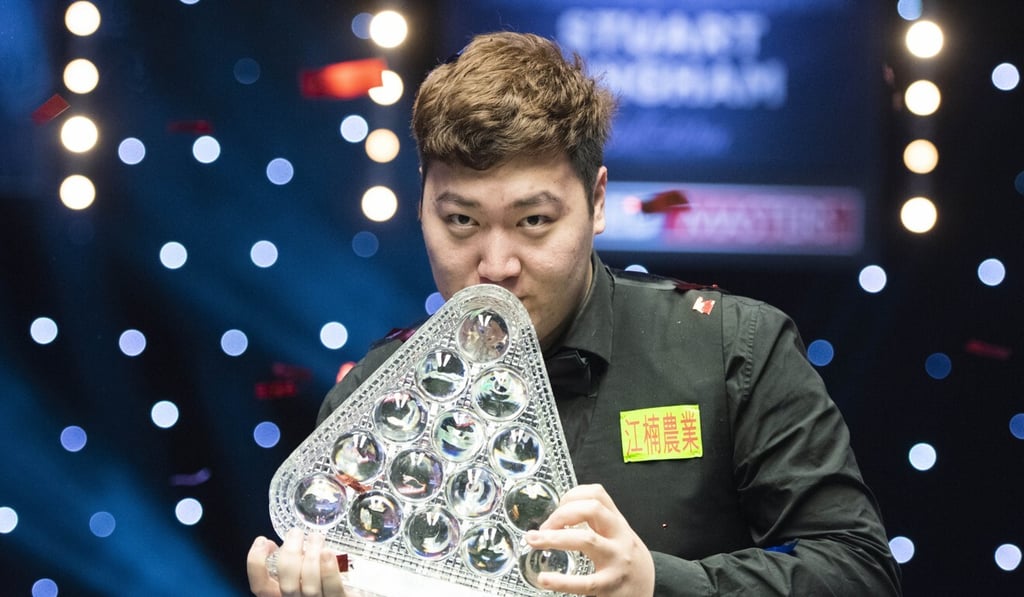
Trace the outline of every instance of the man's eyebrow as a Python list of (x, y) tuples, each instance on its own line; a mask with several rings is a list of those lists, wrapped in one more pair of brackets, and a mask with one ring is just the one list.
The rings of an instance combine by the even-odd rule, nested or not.
[[(510, 207), (513, 209), (521, 209), (535, 207), (544, 204), (560, 204), (561, 200), (555, 195), (547, 191), (542, 191), (534, 195), (514, 200)], [(467, 198), (451, 191), (444, 191), (435, 198), (435, 204), (449, 203), (462, 208), (477, 208), (481, 205), (479, 201)]]

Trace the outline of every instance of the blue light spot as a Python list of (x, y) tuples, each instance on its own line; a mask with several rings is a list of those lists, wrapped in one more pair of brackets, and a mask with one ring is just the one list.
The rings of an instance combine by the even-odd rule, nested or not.
[(205, 135), (196, 139), (193, 145), (193, 155), (198, 162), (208, 164), (214, 162), (219, 158), (221, 151), (219, 142), (212, 136)]
[(289, 160), (282, 158), (275, 158), (269, 162), (266, 171), (267, 178), (275, 185), (284, 185), (291, 181), (294, 175), (294, 168)]
[(361, 39), (369, 39), (370, 35), (370, 23), (374, 15), (364, 12), (358, 14), (352, 19), (351, 28), (352, 31), (355, 36)]
[(193, 498), (186, 498), (179, 501), (175, 508), (175, 514), (178, 521), (185, 525), (193, 525), (199, 522), (203, 514), (203, 508), (201, 503), (197, 500)]
[(994, 558), (997, 566), (1001, 569), (1008, 572), (1016, 570), (1019, 566), (1022, 560), (1022, 552), (1020, 548), (1013, 544), (1003, 544), (996, 549)]
[(1011, 417), (1009, 427), (1012, 435), (1018, 439), (1024, 440), (1024, 413), (1019, 413)]
[(918, 443), (911, 448), (908, 455), (908, 459), (913, 468), (919, 471), (927, 471), (934, 467), (937, 461), (937, 453), (934, 447), (927, 443)]
[(649, 273), (646, 267), (642, 265), (638, 264), (633, 264), (626, 267), (625, 270), (626, 271), (645, 273)]
[(369, 130), (369, 126), (366, 120), (362, 116), (356, 115), (349, 115), (342, 120), (340, 127), (340, 133), (343, 139), (351, 143), (360, 143), (367, 137)]
[(376, 254), (379, 248), (379, 243), (378, 239), (372, 232), (366, 231), (360, 231), (353, 237), (352, 244), (353, 252), (358, 256), (364, 258), (369, 258)]
[(87, 434), (83, 428), (76, 426), (68, 426), (62, 432), (60, 436), (60, 441), (63, 448), (70, 452), (77, 452), (83, 449), (87, 443)]
[(428, 315), (432, 315), (445, 304), (445, 300), (439, 292), (434, 292), (428, 296), (425, 302), (425, 310)]
[(114, 518), (110, 513), (101, 511), (96, 513), (90, 518), (89, 525), (91, 531), (96, 537), (103, 538), (109, 537), (114, 531), (116, 526), (116, 522)]
[(52, 579), (44, 578), (35, 582), (32, 586), (32, 597), (56, 597), (58, 594), (58, 586)]
[(897, 4), (897, 11), (901, 18), (908, 21), (918, 20), (922, 15), (922, 4), (921, 0), (899, 0)]
[(320, 333), (320, 338), (323, 345), (327, 348), (334, 350), (342, 348), (347, 343), (348, 337), (348, 330), (344, 325), (338, 322), (329, 322), (322, 327)]
[(887, 282), (887, 275), (884, 269), (876, 265), (869, 265), (862, 269), (859, 275), (858, 281), (863, 290), (870, 293), (877, 293), (884, 289)]
[(1016, 88), (1020, 81), (1020, 73), (1016, 66), (1009, 63), (1001, 63), (993, 69), (991, 78), (994, 86), (998, 89), (1004, 91), (1010, 91)]
[(270, 267), (276, 263), (279, 255), (276, 245), (269, 241), (262, 240), (255, 242), (250, 251), (250, 257), (252, 261), (257, 267), (264, 268)]
[(933, 378), (938, 380), (945, 379), (951, 372), (951, 360), (945, 353), (935, 353), (926, 358), (925, 368), (928, 375)]
[(174, 241), (164, 243), (159, 253), (159, 259), (162, 265), (168, 269), (175, 270), (184, 266), (187, 261), (188, 254), (186, 248), (181, 243)]
[(254, 428), (253, 436), (255, 443), (262, 448), (271, 448), (277, 445), (280, 439), (281, 435), (279, 427), (275, 424), (271, 422), (261, 422)]
[(170, 401), (164, 400), (156, 403), (151, 409), (151, 419), (156, 426), (165, 429), (172, 427), (176, 424), (179, 418), (179, 410), (176, 404)]
[(240, 84), (249, 85), (254, 83), (259, 79), (261, 72), (261, 68), (258, 62), (250, 58), (241, 58), (235, 63), (234, 70), (234, 77)]
[(128, 165), (135, 165), (139, 163), (144, 159), (146, 151), (145, 146), (141, 140), (133, 137), (127, 137), (118, 145), (118, 155), (122, 162)]
[(33, 321), (30, 327), (30, 335), (35, 342), (43, 345), (48, 344), (54, 341), (58, 334), (58, 328), (56, 322), (49, 318), (45, 317), (40, 317)]
[(807, 349), (807, 353), (808, 359), (813, 365), (821, 367), (828, 365), (834, 359), (834, 348), (827, 340), (816, 340), (811, 342)]
[(1016, 190), (1019, 194), (1024, 195), (1024, 171), (1021, 171), (1015, 178), (1014, 185)]

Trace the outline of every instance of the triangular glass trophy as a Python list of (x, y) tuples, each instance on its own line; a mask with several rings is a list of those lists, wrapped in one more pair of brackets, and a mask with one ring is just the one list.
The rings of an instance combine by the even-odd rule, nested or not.
[(350, 567), (344, 578), (349, 594), (393, 597), (437, 595), (448, 597), (541, 594), (533, 584), (539, 571), (590, 574), (593, 564), (581, 553), (530, 549), (523, 540), (524, 533), (541, 525), (576, 481), (538, 341), (527, 311), (514, 295), (496, 285), (476, 285), (456, 293), (292, 453), (277, 471), (270, 485), (270, 514), (275, 531), (281, 536), (294, 527), (325, 535), (327, 546), (349, 555)]

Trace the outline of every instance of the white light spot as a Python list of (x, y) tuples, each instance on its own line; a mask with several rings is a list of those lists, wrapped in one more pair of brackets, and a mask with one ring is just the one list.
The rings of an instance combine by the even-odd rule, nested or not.
[(241, 330), (233, 329), (225, 332), (221, 338), (221, 347), (224, 353), (229, 356), (236, 357), (241, 355), (248, 349), (248, 340), (246, 335)]
[(17, 527), (18, 521), (18, 513), (12, 508), (4, 506), (5, 507), (0, 507), (0, 534), (7, 534), (13, 531)]
[(918, 80), (911, 84), (907, 89), (905, 96), (905, 102), (908, 109), (912, 113), (919, 116), (928, 116), (935, 113), (938, 109), (941, 103), (941, 93), (939, 89), (933, 82), (926, 80)]
[(55, 340), (58, 334), (58, 327), (55, 321), (47, 317), (39, 317), (32, 322), (30, 326), (30, 335), (35, 342), (42, 345), (49, 344)]
[(277, 247), (274, 243), (264, 240), (260, 240), (253, 244), (250, 253), (250, 258), (255, 265), (261, 268), (267, 268), (273, 266), (276, 262), (279, 256)]
[(342, 324), (338, 322), (329, 322), (322, 327), (320, 333), (320, 339), (324, 346), (330, 349), (334, 350), (342, 348), (348, 342), (348, 332), (346, 327)]
[(909, 450), (909, 462), (916, 470), (923, 471), (930, 470), (936, 464), (937, 456), (935, 449), (930, 444), (924, 443), (917, 443)]
[(214, 137), (207, 135), (202, 135), (193, 144), (192, 152), (195, 159), (201, 163), (208, 164), (214, 162), (219, 158), (221, 151), (220, 144)]
[(376, 129), (366, 137), (365, 149), (367, 154), (370, 159), (379, 163), (386, 163), (391, 161), (398, 155), (400, 148), (400, 142), (396, 134), (390, 130), (386, 129)]
[(990, 258), (982, 261), (977, 270), (978, 276), (981, 282), (988, 286), (996, 286), (1000, 284), (1004, 281), (1006, 273), (1005, 265), (999, 260), (994, 258)]
[(275, 158), (269, 162), (266, 171), (267, 178), (275, 185), (282, 185), (286, 184), (292, 180), (294, 173), (294, 168), (289, 160), (282, 158)]
[(146, 337), (139, 331), (134, 329), (130, 329), (125, 331), (120, 335), (118, 344), (120, 349), (125, 356), (134, 357), (139, 355), (146, 349)]
[(371, 88), (367, 92), (372, 101), (380, 105), (387, 106), (392, 105), (400, 99), (404, 91), (404, 84), (399, 74), (389, 70), (383, 70), (381, 74), (382, 85)]
[(90, 179), (82, 175), (74, 174), (65, 178), (60, 187), (59, 194), (62, 203), (68, 208), (74, 210), (82, 210), (87, 208), (93, 204), (96, 196), (96, 192), (95, 187)]
[(67, 9), (65, 13), (65, 24), (68, 30), (75, 35), (84, 37), (95, 33), (98, 29), (101, 23), (101, 16), (99, 11), (93, 3), (86, 1), (78, 1), (72, 3)]
[(926, 174), (931, 172), (937, 167), (939, 156), (936, 146), (931, 142), (925, 139), (916, 139), (907, 145), (903, 154), (904, 163), (908, 170), (917, 174)]
[(94, 90), (98, 83), (99, 75), (98, 70), (92, 62), (83, 58), (71, 60), (66, 66), (63, 75), (63, 80), (66, 87), (74, 93), (81, 94), (85, 94)]
[(178, 502), (175, 508), (175, 514), (178, 521), (183, 524), (191, 526), (197, 523), (201, 520), (203, 513), (203, 508), (200, 502), (193, 498), (184, 498)]
[(1018, 546), (1011, 544), (1003, 544), (998, 547), (995, 552), (995, 561), (998, 567), (1005, 571), (1015, 571), (1019, 566), (1022, 559), (1022, 554), (1021, 550)]
[(1020, 81), (1020, 74), (1018, 68), (1010, 63), (1001, 63), (994, 68), (992, 72), (992, 81), (994, 86), (1001, 91), (1010, 91), (1016, 88)]
[(900, 217), (903, 224), (907, 230), (918, 234), (928, 232), (933, 228), (937, 221), (937, 210), (932, 201), (924, 197), (914, 197), (905, 202), (901, 210)]
[(83, 153), (92, 149), (96, 144), (98, 140), (98, 128), (92, 120), (84, 116), (72, 116), (63, 125), (61, 129), (60, 135), (62, 143), (67, 150), (76, 153)]
[(343, 139), (351, 143), (358, 143), (363, 141), (367, 136), (369, 129), (367, 121), (361, 115), (349, 115), (342, 120), (340, 127), (340, 133)]
[(388, 220), (393, 217), (397, 210), (397, 197), (391, 189), (383, 186), (374, 186), (367, 190), (362, 197), (361, 205), (363, 213), (368, 219), (378, 222), (383, 222)]
[(173, 427), (179, 421), (179, 410), (176, 404), (170, 401), (165, 400), (154, 403), (150, 414), (152, 422), (159, 428), (166, 429)]
[(920, 58), (931, 58), (937, 55), (943, 47), (944, 37), (941, 29), (935, 22), (924, 20), (919, 20), (909, 27), (905, 39), (906, 45), (911, 54)]
[(862, 269), (859, 275), (859, 284), (864, 291), (871, 293), (877, 293), (884, 289), (887, 282), (887, 275), (884, 269), (877, 265), (869, 265)]
[(146, 153), (146, 149), (144, 143), (140, 140), (134, 137), (130, 137), (123, 140), (118, 147), (118, 155), (122, 162), (128, 165), (135, 165), (143, 161)]
[(186, 249), (182, 244), (175, 241), (171, 241), (164, 244), (160, 249), (159, 258), (162, 265), (168, 269), (175, 270), (184, 266), (187, 261), (188, 254)]
[(914, 543), (908, 538), (903, 536), (899, 536), (892, 538), (889, 542), (889, 546), (894, 558), (900, 565), (908, 562), (914, 557), (915, 551)]
[(407, 23), (402, 15), (394, 11), (388, 10), (384, 10), (374, 16), (371, 20), (369, 26), (369, 34), (371, 39), (378, 45), (384, 48), (393, 48), (398, 46), (405, 40), (408, 30)]

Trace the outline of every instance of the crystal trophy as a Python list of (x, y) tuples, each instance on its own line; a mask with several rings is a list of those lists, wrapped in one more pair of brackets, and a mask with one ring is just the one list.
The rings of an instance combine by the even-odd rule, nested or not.
[(350, 567), (343, 577), (349, 594), (394, 597), (424, 595), (471, 597), (498, 595), (530, 596), (547, 593), (535, 587), (537, 575), (546, 571), (587, 575), (594, 569), (590, 560), (580, 553), (557, 550), (533, 550), (524, 543), (524, 533), (541, 525), (576, 481), (538, 341), (527, 311), (513, 294), (495, 285), (476, 285), (456, 293), (289, 456), (275, 474), (270, 487), (270, 514), (275, 531), (282, 536), (293, 527), (324, 535), (327, 547), (348, 555)]

